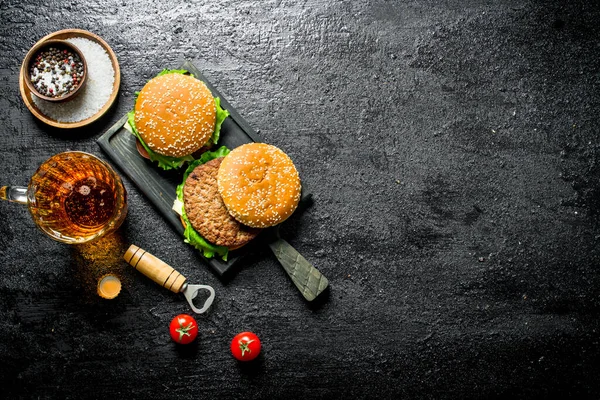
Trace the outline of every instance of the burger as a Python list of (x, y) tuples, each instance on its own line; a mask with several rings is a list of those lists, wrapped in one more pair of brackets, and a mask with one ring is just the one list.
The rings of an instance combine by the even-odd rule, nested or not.
[(194, 153), (202, 149), (207, 149), (215, 145), (219, 140), (221, 125), (230, 112), (221, 108), (219, 98), (214, 98), (205, 83), (188, 74), (186, 70), (164, 70), (148, 82), (137, 95), (134, 108), (128, 115), (128, 125), (149, 159), (158, 163), (158, 166), (165, 170), (181, 167), (184, 163), (194, 161)]
[(291, 159), (281, 150), (274, 146), (262, 143), (249, 143), (230, 151), (225, 147), (203, 153), (201, 157), (191, 163), (184, 174), (183, 181), (177, 188), (177, 198), (173, 207), (180, 215), (185, 228), (183, 240), (202, 251), (205, 257), (210, 258), (217, 255), (226, 260), (230, 250), (239, 248), (250, 242), (265, 228), (279, 224), (292, 215), (299, 203), (301, 191), (301, 185), (298, 173)]
[(207, 151), (198, 159), (190, 163), (183, 177), (183, 181), (177, 188), (177, 199), (173, 207), (180, 215), (184, 228), (184, 241), (192, 245), (203, 253), (204, 257), (211, 258), (217, 255), (227, 261), (228, 251), (242, 246), (258, 235), (259, 231), (242, 225), (231, 217), (218, 194), (217, 177), (218, 170), (222, 161), (230, 151), (223, 146), (215, 151)]

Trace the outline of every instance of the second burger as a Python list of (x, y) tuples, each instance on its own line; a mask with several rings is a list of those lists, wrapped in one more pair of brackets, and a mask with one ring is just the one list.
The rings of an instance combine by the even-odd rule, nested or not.
[(185, 173), (183, 182), (177, 187), (177, 197), (173, 209), (179, 213), (185, 227), (184, 240), (203, 252), (204, 257), (210, 258), (216, 255), (227, 261), (228, 251), (245, 245), (258, 235), (262, 229), (279, 224), (292, 215), (299, 203), (301, 192), (301, 185), (298, 173), (291, 159), (281, 150), (274, 146), (262, 143), (249, 143), (230, 151), (224, 147), (204, 153), (201, 158), (191, 163)]

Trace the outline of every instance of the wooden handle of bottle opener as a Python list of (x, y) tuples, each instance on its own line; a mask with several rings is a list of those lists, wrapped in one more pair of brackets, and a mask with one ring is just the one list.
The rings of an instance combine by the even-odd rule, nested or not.
[(137, 270), (141, 272), (155, 282), (175, 293), (179, 293), (186, 280), (186, 278), (173, 268), (161, 260), (135, 245), (131, 245), (124, 255), (123, 258)]

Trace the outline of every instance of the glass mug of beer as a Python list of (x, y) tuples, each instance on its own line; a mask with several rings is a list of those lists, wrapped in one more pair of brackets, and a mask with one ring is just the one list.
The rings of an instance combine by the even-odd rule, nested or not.
[(41, 165), (31, 179), (28, 187), (10, 186), (0, 187), (0, 199), (26, 204), (36, 225), (45, 233), (53, 239), (68, 244), (78, 244), (88, 242), (115, 230), (122, 224), (127, 212), (127, 195), (120, 178), (109, 165), (92, 154), (76, 151), (70, 151), (55, 155)]

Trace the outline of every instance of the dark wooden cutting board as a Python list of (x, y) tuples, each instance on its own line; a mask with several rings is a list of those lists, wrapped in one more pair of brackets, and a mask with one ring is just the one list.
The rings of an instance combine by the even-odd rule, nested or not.
[[(118, 167), (144, 194), (179, 234), (182, 241), (184, 229), (179, 217), (172, 209), (173, 202), (176, 196), (176, 188), (181, 182), (185, 167), (176, 170), (164, 171), (148, 160), (140, 156), (136, 148), (136, 138), (123, 126), (127, 121), (127, 115), (125, 115), (105, 132), (97, 141), (100, 146)], [(186, 70), (205, 83), (215, 97), (220, 97), (222, 108), (229, 111), (230, 115), (222, 124), (219, 146), (223, 145), (231, 149), (250, 142), (263, 142), (259, 136), (219, 92), (189, 60), (178, 68)], [(230, 252), (226, 262), (218, 258), (208, 259), (200, 255), (206, 262), (219, 276), (223, 276), (243, 257), (252, 243), (238, 250)], [(301, 202), (306, 203), (310, 196), (304, 188)]]

